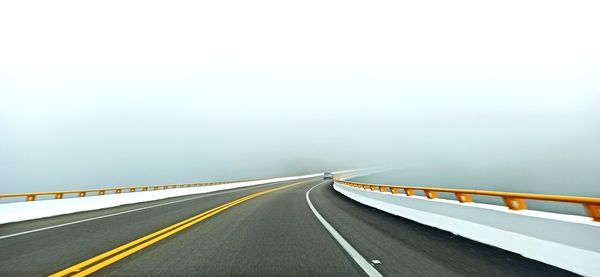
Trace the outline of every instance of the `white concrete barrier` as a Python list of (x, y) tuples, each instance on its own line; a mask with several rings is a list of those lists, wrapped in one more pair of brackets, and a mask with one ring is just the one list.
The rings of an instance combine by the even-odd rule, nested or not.
[(258, 185), (283, 181), (288, 181), (320, 176), (323, 174), (316, 174), (297, 176), (276, 178), (253, 181), (198, 187), (170, 189), (166, 190), (148, 191), (118, 194), (113, 194), (98, 196), (90, 196), (78, 198), (43, 200), (0, 204), (0, 224), (14, 222), (29, 220), (73, 213), (113, 207), (123, 205), (157, 200), (181, 196), (206, 193), (217, 191)]
[(412, 196), (360, 189), (335, 183), (334, 189), (344, 195), (358, 202), (401, 217), (407, 218), (420, 223), (448, 231), (473, 240), (498, 247), (518, 254), (586, 276), (600, 276), (600, 222), (594, 222), (588, 217), (559, 214), (531, 210), (513, 211), (503, 206), (475, 203), (461, 203), (457, 201), (441, 199), (430, 199), (419, 196)]

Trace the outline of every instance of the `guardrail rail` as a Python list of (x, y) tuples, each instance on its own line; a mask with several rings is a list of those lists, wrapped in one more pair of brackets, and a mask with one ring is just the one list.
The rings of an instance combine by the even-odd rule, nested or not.
[(438, 193), (450, 193), (454, 194), (457, 201), (461, 203), (466, 203), (473, 202), (473, 195), (494, 196), (501, 197), (505, 205), (511, 210), (527, 210), (527, 205), (526, 200), (536, 200), (573, 203), (580, 204), (584, 206), (589, 216), (595, 221), (600, 222), (600, 198), (575, 196), (553, 195), (509, 192), (489, 191), (484, 190), (462, 189), (439, 188), (433, 187), (405, 186), (361, 183), (342, 180), (335, 180), (335, 182), (344, 185), (361, 189), (384, 192), (389, 192), (392, 194), (400, 194), (401, 189), (407, 197), (415, 196), (417, 191), (423, 191), (425, 195), (428, 199), (433, 199), (438, 198)]
[(209, 182), (198, 183), (180, 184), (155, 185), (145, 186), (120, 187), (112, 188), (76, 190), (49, 192), (20, 193), (8, 194), (0, 194), (0, 198), (8, 198), (25, 197), (25, 201), (35, 201), (38, 196), (54, 195), (54, 199), (63, 199), (65, 195), (72, 194), (76, 194), (80, 197), (84, 197), (93, 194), (93, 196), (99, 196), (106, 195), (107, 192), (114, 192), (114, 194), (119, 194), (123, 192), (136, 192), (152, 190), (161, 190), (181, 188), (186, 188), (206, 186), (235, 183), (254, 181), (269, 179), (270, 178), (262, 178), (258, 179), (251, 179), (227, 181)]

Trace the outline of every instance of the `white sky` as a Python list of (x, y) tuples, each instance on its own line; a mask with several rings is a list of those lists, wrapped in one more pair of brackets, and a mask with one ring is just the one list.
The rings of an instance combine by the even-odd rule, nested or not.
[(16, 74), (70, 74), (84, 70), (103, 68), (110, 70), (123, 66), (167, 66), (184, 67), (204, 65), (220, 66), (267, 65), (341, 66), (347, 65), (399, 66), (413, 70), (473, 70), (512, 75), (576, 74), (598, 64), (600, 43), (597, 33), (600, 22), (598, 14), (600, 4), (596, 1), (306, 1), (292, 3), (288, 1), (119, 1), (10, 1), (1, 4), (0, 21), (2, 40), (2, 64)]
[[(76, 178), (49, 169), (35, 176), (23, 178), (24, 173), (43, 168), (74, 167), (73, 159), (84, 160), (89, 156), (116, 155), (126, 150), (155, 159), (179, 157), (175, 153), (210, 152), (212, 160), (228, 149), (233, 149), (230, 160), (214, 161), (211, 166), (227, 168), (245, 157), (273, 147), (269, 165), (279, 163), (282, 151), (309, 161), (320, 149), (357, 150), (355, 154), (376, 153), (436, 137), (442, 150), (445, 138), (464, 139), (482, 136), (503, 146), (543, 140), (558, 148), (597, 136), (600, 105), (600, 1), (174, 1), (19, 1), (0, 2), (0, 166), (0, 183), (24, 185), (44, 179), (51, 183), (154, 182), (226, 177), (222, 170), (176, 173), (169, 171), (163, 176), (128, 175), (125, 171), (113, 179), (82, 173)], [(360, 126), (376, 140), (383, 131), (389, 141), (380, 149), (371, 149), (375, 143), (356, 139), (349, 141), (339, 133)], [(89, 158), (89, 167), (109, 167), (102, 175), (112, 175), (110, 161)], [(311, 139), (298, 139), (300, 129), (320, 133)], [(165, 164), (151, 163), (130, 170), (151, 171)], [(97, 139), (91, 154), (80, 154), (91, 139)], [(157, 151), (165, 142), (181, 146), (169, 150)], [(187, 134), (187, 139), (170, 137), (165, 134)], [(204, 141), (208, 129), (214, 136), (210, 142)], [(143, 137), (147, 145), (132, 147)], [(248, 140), (231, 139), (250, 133)], [(136, 161), (127, 159), (122, 165), (130, 166)], [(274, 140), (267, 138), (277, 132)]]

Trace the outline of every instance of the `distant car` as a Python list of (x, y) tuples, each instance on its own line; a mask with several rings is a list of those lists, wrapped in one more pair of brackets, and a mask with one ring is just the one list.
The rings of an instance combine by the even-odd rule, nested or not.
[(323, 176), (324, 181), (325, 180), (329, 180), (333, 179), (333, 174), (330, 172), (325, 172)]

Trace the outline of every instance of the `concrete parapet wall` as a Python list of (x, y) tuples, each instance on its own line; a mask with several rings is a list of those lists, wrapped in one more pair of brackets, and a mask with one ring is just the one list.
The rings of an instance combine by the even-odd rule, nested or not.
[(475, 203), (461, 203), (457, 201), (441, 199), (429, 199), (425, 197), (404, 195), (360, 189), (335, 183), (334, 189), (344, 195), (365, 205), (430, 226), (445, 230), (470, 239), (520, 254), (526, 257), (559, 267), (586, 276), (600, 276), (600, 222), (594, 222), (588, 217), (559, 214), (529, 210), (513, 211), (503, 206)]

